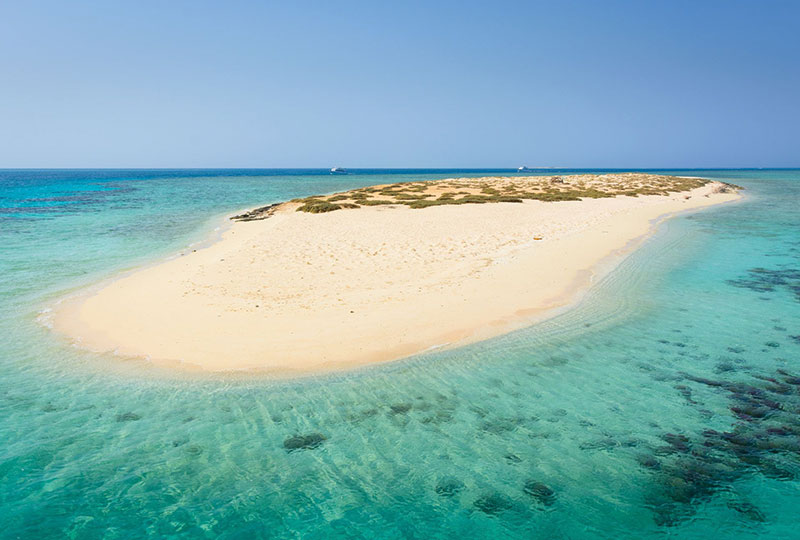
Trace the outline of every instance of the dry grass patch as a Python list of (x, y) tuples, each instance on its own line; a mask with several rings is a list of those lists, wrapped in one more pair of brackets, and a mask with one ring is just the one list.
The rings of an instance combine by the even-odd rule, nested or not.
[[(422, 182), (418, 181), (366, 187), (329, 195), (314, 196), (292, 201), (299, 204), (295, 210), (312, 213), (324, 213), (344, 209), (356, 209), (364, 206), (395, 205), (418, 209), (448, 205), (500, 203), (520, 203), (526, 200), (536, 200), (548, 202), (573, 201), (590, 198), (607, 198), (620, 196), (661, 195), (687, 191), (706, 185), (710, 180), (704, 179), (637, 173), (620, 173), (600, 175), (457, 178)], [(738, 186), (723, 183), (716, 191), (737, 190)], [(262, 219), (270, 214), (265, 212), (263, 217), (248, 212), (246, 219)]]

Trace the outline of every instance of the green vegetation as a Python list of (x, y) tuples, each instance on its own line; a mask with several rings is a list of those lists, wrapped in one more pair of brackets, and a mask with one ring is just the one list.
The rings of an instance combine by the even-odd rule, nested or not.
[(310, 200), (298, 208), (298, 211), (313, 213), (324, 213), (346, 208), (358, 208), (358, 205), (350, 203), (345, 203), (337, 204), (322, 200)]
[[(702, 179), (634, 173), (538, 177), (504, 177), (451, 179), (423, 182), (419, 181), (361, 188), (350, 191), (324, 196), (314, 196), (292, 201), (299, 204), (296, 211), (322, 213), (343, 209), (359, 208), (363, 206), (403, 205), (416, 209), (447, 205), (500, 203), (521, 203), (525, 200), (535, 200), (547, 202), (572, 201), (593, 198), (608, 198), (620, 196), (663, 195), (691, 190), (706, 184), (708, 180)], [(723, 192), (740, 188), (730, 184), (724, 184), (715, 190)]]

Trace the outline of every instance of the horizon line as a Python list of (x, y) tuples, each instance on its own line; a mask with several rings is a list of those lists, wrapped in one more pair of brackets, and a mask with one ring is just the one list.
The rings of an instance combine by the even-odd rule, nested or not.
[[(250, 166), (238, 167), (234, 166), (222, 167), (217, 166), (199, 167), (116, 167), (103, 167), (78, 166), (74, 167), (0, 167), (0, 171), (21, 171), (48, 170), (52, 171), (65, 170), (126, 170), (159, 171), (194, 170), (292, 170), (329, 171), (330, 167), (254, 167)], [(651, 166), (645, 167), (585, 167), (554, 166), (526, 167), (531, 171), (566, 170), (654, 170), (793, 170), (800, 169), (800, 165), (794, 166), (745, 166), (741, 167), (729, 166), (713, 167), (669, 166), (655, 167)], [(518, 171), (518, 167), (424, 167), (420, 166), (410, 167), (374, 167), (363, 166), (359, 167), (340, 167), (350, 171), (377, 170), (398, 170), (402, 171), (425, 170), (440, 170), (444, 171), (457, 170), (496, 171)]]

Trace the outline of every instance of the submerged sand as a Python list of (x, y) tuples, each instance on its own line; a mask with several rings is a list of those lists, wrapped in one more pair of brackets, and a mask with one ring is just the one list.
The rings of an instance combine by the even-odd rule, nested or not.
[(446, 204), (420, 208), (383, 204), (316, 214), (295, 211), (304, 200), (269, 208), (252, 221), (236, 222), (211, 246), (135, 272), (61, 302), (54, 319), (55, 328), (88, 349), (149, 358), (155, 362), (217, 371), (240, 370), (283, 372), (322, 371), (398, 359), (436, 347), (460, 345), (494, 336), (525, 326), (571, 301), (590, 284), (601, 262), (617, 259), (653, 228), (656, 218), (734, 200), (740, 195), (714, 181), (693, 189), (665, 195), (622, 196), (553, 202), (532, 199), (492, 204)]

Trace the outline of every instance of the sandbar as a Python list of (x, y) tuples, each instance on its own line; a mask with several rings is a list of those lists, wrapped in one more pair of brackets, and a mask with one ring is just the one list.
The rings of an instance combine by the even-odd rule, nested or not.
[(460, 346), (527, 326), (575, 300), (596, 278), (601, 264), (620, 259), (651, 231), (660, 218), (739, 199), (736, 187), (713, 181), (639, 174), (552, 177), (474, 178), (382, 186), (286, 202), (240, 214), (219, 240), (207, 247), (126, 274), (63, 300), (54, 311), (53, 327), (79, 346), (95, 351), (147, 358), (158, 364), (211, 371), (247, 371), (283, 374), (329, 371), (400, 359), (436, 348)]

